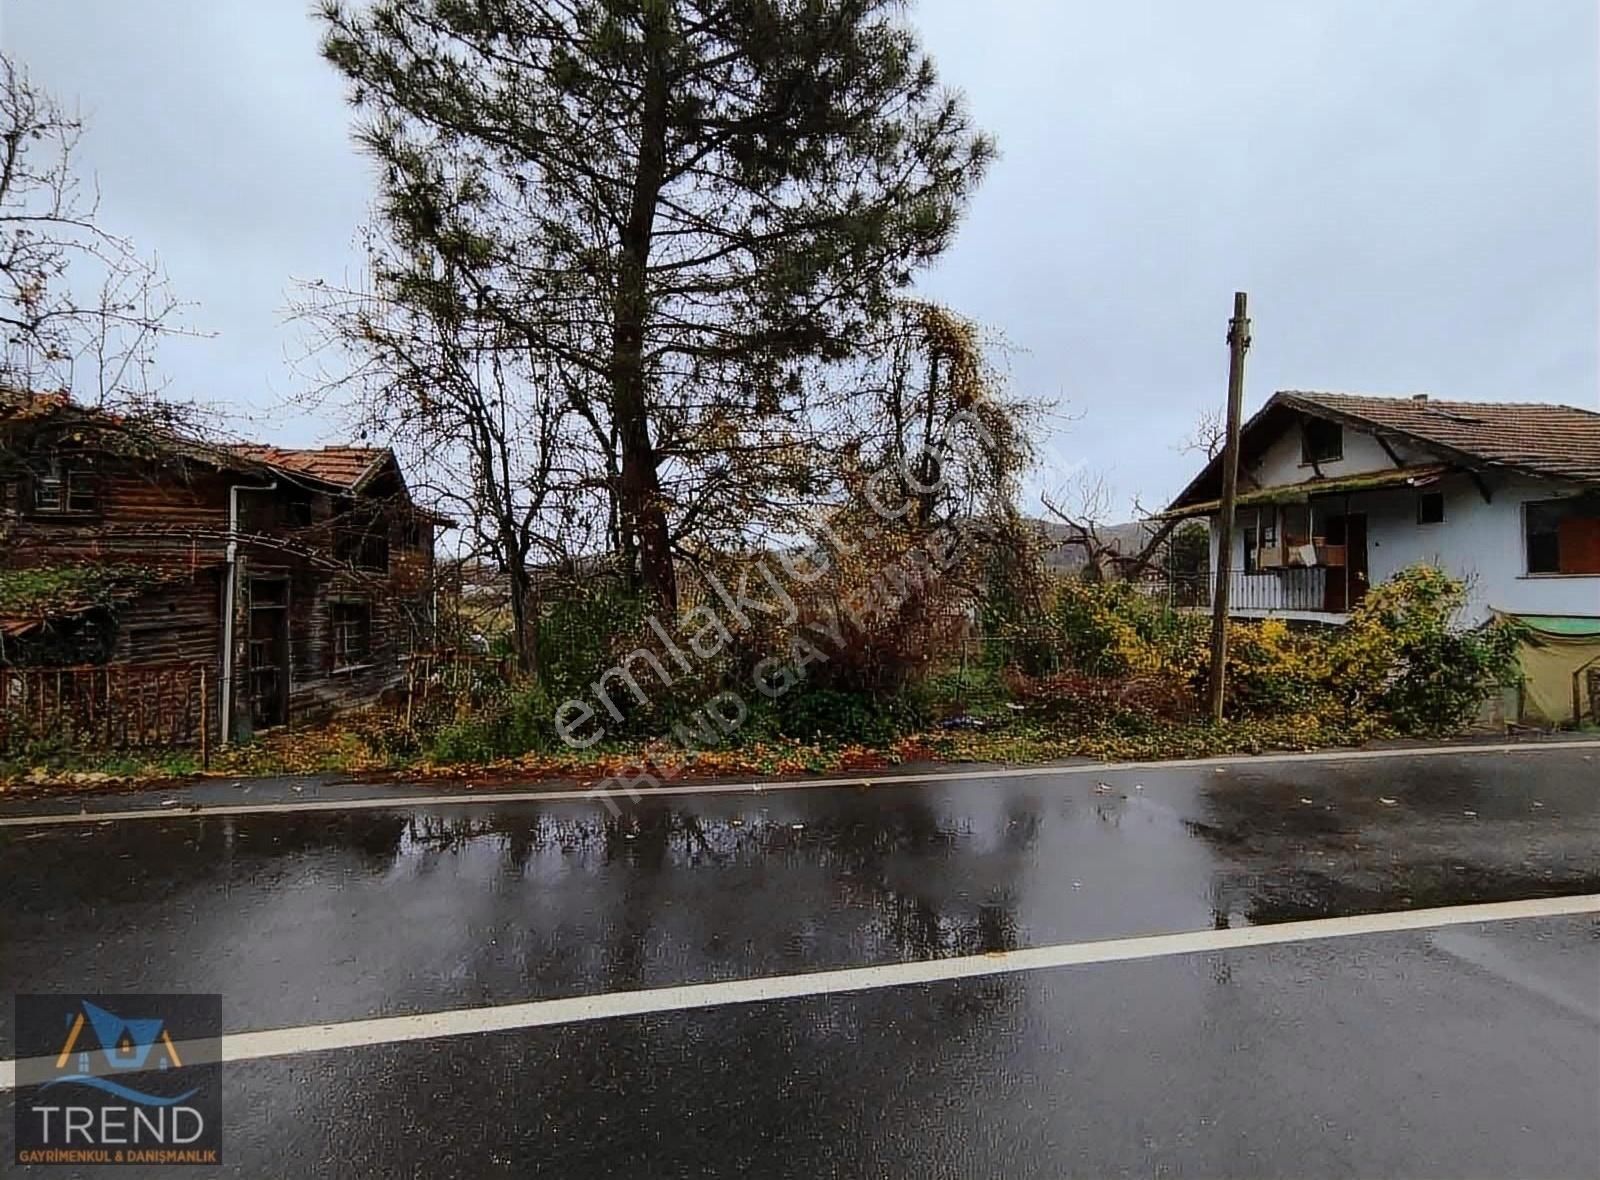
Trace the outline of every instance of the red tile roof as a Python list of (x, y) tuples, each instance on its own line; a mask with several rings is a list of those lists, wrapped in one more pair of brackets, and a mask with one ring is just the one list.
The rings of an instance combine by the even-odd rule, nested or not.
[(236, 454), (277, 469), (304, 476), (349, 490), (355, 488), (376, 466), (391, 457), (387, 449), (343, 446), (332, 446), (320, 448), (292, 449), (260, 444), (240, 444), (229, 448)]
[(1380, 397), (1337, 393), (1282, 391), (1272, 400), (1316, 413), (1319, 409), (1381, 431), (1408, 437), (1423, 446), (1465, 461), (1519, 469), (1540, 476), (1586, 483), (1600, 482), (1600, 412), (1559, 404), (1458, 402), (1418, 397)]
[[(1408, 444), (1460, 469), (1506, 468), (1544, 479), (1600, 486), (1600, 413), (1566, 405), (1535, 403), (1489, 403), (1437, 400), (1421, 397), (1390, 397), (1290, 390), (1278, 392), (1243, 425), (1242, 456), (1246, 463), (1300, 414), (1346, 422), (1354, 428)], [(1218, 454), (1171, 503), (1163, 515), (1171, 515), (1216, 498), (1220, 492), (1222, 456)]]
[[(76, 404), (64, 393), (34, 393), (0, 385), (0, 429), (30, 421), (60, 417), (117, 431), (136, 424), (143, 439), (160, 448), (218, 468), (269, 478), (273, 472), (315, 481), (352, 494), (361, 493), (370, 479), (395, 461), (391, 449), (340, 445), (317, 448), (286, 448), (260, 443), (214, 443), (192, 438), (158, 421), (132, 423), (117, 414)], [(445, 527), (453, 527), (454, 522), (448, 517), (412, 504), (412, 509), (419, 517)], [(400, 495), (410, 501), (403, 476), (396, 476)]]

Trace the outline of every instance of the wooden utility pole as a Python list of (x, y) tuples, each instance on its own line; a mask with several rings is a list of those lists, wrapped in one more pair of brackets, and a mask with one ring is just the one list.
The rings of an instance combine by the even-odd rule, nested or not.
[(1222, 456), (1222, 480), (1213, 607), (1210, 675), (1208, 689), (1209, 713), (1214, 724), (1222, 722), (1226, 672), (1227, 626), (1241, 426), (1245, 355), (1251, 343), (1246, 292), (1236, 292), (1227, 339), (1230, 351), (1226, 438)]

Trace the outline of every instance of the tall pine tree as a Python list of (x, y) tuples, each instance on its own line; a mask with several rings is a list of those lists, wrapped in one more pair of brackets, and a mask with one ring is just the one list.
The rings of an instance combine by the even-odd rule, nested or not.
[(364, 148), (381, 164), (380, 220), (404, 263), (376, 276), (391, 299), (444, 311), (465, 280), (478, 316), (488, 309), (519, 347), (561, 366), (572, 413), (590, 429), (618, 510), (615, 543), (642, 584), (667, 608), (675, 604), (674, 547), (739, 525), (729, 517), (761, 510), (764, 480), (805, 482), (793, 463), (805, 363), (839, 359), (913, 273), (946, 249), (968, 198), (994, 154), (991, 141), (973, 129), (960, 96), (945, 90), (894, 0), (326, 0), (324, 54), (348, 79)]

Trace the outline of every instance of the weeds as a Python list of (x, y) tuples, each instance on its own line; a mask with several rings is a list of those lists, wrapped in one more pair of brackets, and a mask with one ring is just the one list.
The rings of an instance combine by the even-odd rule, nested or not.
[[(1199, 720), (1196, 707), (1207, 656), (1205, 619), (1195, 613), (1170, 610), (1123, 583), (1064, 582), (1039, 599), (1042, 625), (1028, 632), (1008, 623), (1011, 636), (995, 648), (962, 641), (957, 660), (938, 661), (891, 692), (875, 682), (852, 684), (846, 667), (832, 668), (827, 682), (804, 679), (773, 701), (751, 693), (745, 724), (681, 759), (699, 773), (767, 773), (846, 769), (918, 758), (1024, 762), (1079, 756), (1113, 759), (1183, 757), (1355, 744), (1377, 737), (1459, 731), (1490, 692), (1514, 673), (1521, 631), (1504, 623), (1467, 631), (1455, 625), (1464, 598), (1461, 585), (1434, 568), (1418, 567), (1371, 591), (1343, 629), (1294, 630), (1277, 620), (1231, 624), (1227, 722), (1216, 727)], [(668, 735), (721, 687), (729, 667), (715, 666), (627, 713), (625, 723), (592, 750), (568, 750), (554, 729), (557, 694), (543, 687), (478, 681), (460, 693), (427, 698), (404, 712), (369, 709), (327, 727), (278, 735), (220, 752), (212, 770), (225, 775), (346, 771), (459, 773), (473, 767), (597, 777), (649, 760), (652, 736)], [(58, 742), (24, 749), (0, 765), (0, 780), (83, 773), (129, 779), (182, 777), (198, 771), (192, 754), (85, 756)], [(563, 649), (546, 642), (546, 683), (580, 689), (598, 674), (586, 665), (610, 653), (619, 640), (589, 633)], [(561, 626), (617, 618), (618, 612), (595, 602)]]

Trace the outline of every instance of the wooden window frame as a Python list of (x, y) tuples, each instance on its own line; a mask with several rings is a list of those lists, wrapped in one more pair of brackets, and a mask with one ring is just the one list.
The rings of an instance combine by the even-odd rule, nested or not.
[[(363, 600), (342, 598), (329, 601), (329, 634), (328, 647), (331, 670), (333, 674), (348, 673), (371, 665), (373, 649), (373, 615), (371, 602)], [(352, 660), (346, 638), (346, 623), (342, 623), (339, 617), (340, 610), (360, 610), (363, 616), (361, 628), (361, 647)]]
[[(1573, 516), (1584, 519), (1600, 519), (1600, 503), (1589, 497), (1558, 497), (1523, 502), (1521, 506), (1521, 529), (1524, 553), (1523, 576), (1533, 578), (1600, 578), (1600, 568), (1592, 570), (1575, 570), (1561, 568), (1565, 565), (1560, 544), (1560, 525), (1562, 517)], [(1553, 569), (1533, 569), (1535, 535), (1552, 538), (1555, 560)], [(1553, 509), (1560, 513), (1554, 529), (1536, 534), (1531, 531), (1530, 518), (1532, 510)]]
[(335, 522), (332, 546), (335, 559), (360, 572), (386, 574), (390, 572), (392, 564), (390, 521), (387, 513), (359, 504), (351, 504), (341, 509)]
[[(21, 510), (28, 517), (52, 520), (81, 520), (98, 519), (103, 515), (104, 499), (101, 479), (92, 462), (79, 456), (56, 452), (41, 457), (48, 474), (42, 474), (38, 469), (30, 470), (24, 481)], [(39, 493), (45, 485), (56, 488), (55, 503), (41, 504)], [(73, 503), (80, 496), (88, 501)]]

